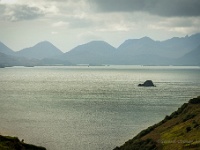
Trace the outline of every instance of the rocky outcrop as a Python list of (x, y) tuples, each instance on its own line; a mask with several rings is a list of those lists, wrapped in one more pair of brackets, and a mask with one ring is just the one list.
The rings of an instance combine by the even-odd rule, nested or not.
[(149, 87), (155, 87), (155, 86), (152, 80), (146, 80), (143, 84), (139, 84), (138, 86)]

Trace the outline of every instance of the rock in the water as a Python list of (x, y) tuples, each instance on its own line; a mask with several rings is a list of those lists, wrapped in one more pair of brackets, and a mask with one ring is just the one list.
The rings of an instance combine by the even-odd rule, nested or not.
[(146, 80), (143, 84), (139, 84), (138, 86), (151, 87), (151, 86), (155, 87), (154, 82), (153, 84), (152, 80)]

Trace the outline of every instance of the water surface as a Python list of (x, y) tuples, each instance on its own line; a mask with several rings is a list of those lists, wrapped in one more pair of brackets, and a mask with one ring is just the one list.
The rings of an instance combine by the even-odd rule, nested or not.
[[(178, 67), (168, 66), (164, 67), (154, 66), (114, 66), (94, 67), (78, 66), (76, 67), (37, 67), (31, 68), (17, 67), (0, 69), (0, 133), (19, 137), (27, 142), (44, 146), (49, 150), (86, 150), (108, 150), (122, 144), (143, 129), (159, 121), (171, 113), (191, 98), (200, 95), (200, 67)], [(153, 80), (157, 87), (137, 87), (137, 85), (149, 79)]]

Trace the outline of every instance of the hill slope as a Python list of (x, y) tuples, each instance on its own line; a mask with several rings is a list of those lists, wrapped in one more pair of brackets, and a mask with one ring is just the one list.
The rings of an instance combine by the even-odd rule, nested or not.
[[(37, 59), (37, 61), (42, 60), (42, 61), (34, 65), (57, 65), (62, 64), (66, 65), (77, 64), (84, 64), (99, 65), (103, 64), (120, 65), (200, 65), (199, 58), (199, 53), (200, 33), (192, 35), (179, 38), (180, 37), (174, 37), (168, 40), (162, 41), (155, 41), (148, 37), (144, 37), (140, 39), (131, 39), (127, 40), (123, 43), (117, 48), (115, 48), (109, 44), (103, 41), (94, 41), (75, 47), (70, 52), (64, 53), (54, 46), (54, 45), (47, 41), (41, 42), (32, 47), (23, 49), (22, 51), (14, 52), (5, 45), (0, 42), (0, 52), (7, 55), (16, 56), (22, 59), (22, 57), (27, 58), (31, 61), (33, 61), (29, 59)], [(52, 60), (48, 59), (51, 58)]]
[[(125, 65), (182, 65), (180, 58), (184, 56), (185, 54), (189, 53), (199, 45), (200, 39), (200, 34), (196, 34), (180, 38), (175, 37), (165, 41), (155, 41), (148, 37), (144, 37), (140, 39), (131, 39), (127, 40), (123, 43), (117, 48), (115, 48), (103, 41), (93, 41), (76, 47), (59, 58), (64, 59), (62, 60), (67, 60), (75, 64), (102, 64)], [(190, 60), (184, 65), (194, 64), (196, 65), (193, 59), (190, 62)]]
[(118, 52), (121, 56), (121, 54), (125, 54), (125, 56), (131, 55), (133, 56), (146, 54), (157, 55), (162, 57), (173, 58), (177, 58), (181, 57), (192, 50), (198, 46), (199, 46), (200, 38), (200, 34), (195, 34), (193, 35), (180, 38), (176, 37), (175, 37), (165, 41), (155, 41), (148, 37), (144, 37), (140, 39), (131, 39), (127, 40), (118, 47)]
[(8, 55), (14, 55), (15, 53), (15, 52), (6, 46), (6, 45), (1, 42), (0, 43), (0, 52)]
[(177, 61), (182, 65), (200, 65), (200, 44), (199, 46), (190, 52), (186, 54)]
[(165, 64), (169, 65), (172, 62), (170, 58), (166, 57), (169, 55), (166, 55), (168, 52), (164, 46), (162, 46), (162, 42), (152, 40), (152, 39), (148, 37), (144, 37), (140, 39), (131, 39), (127, 40), (118, 47), (116, 55), (117, 64), (125, 64), (145, 65), (167, 65)]
[(19, 56), (22, 56), (28, 58), (41, 59), (45, 58), (49, 58), (61, 55), (64, 54), (61, 51), (52, 44), (50, 42), (44, 41), (45, 42), (41, 42), (32, 47), (23, 49), (23, 50), (17, 52), (18, 57)]
[(28, 144), (22, 142), (17, 138), (16, 137), (2, 136), (0, 134), (0, 150), (46, 150), (46, 148), (36, 146)]
[(82, 45), (80, 45), (76, 47), (70, 51), (66, 53), (62, 56), (62, 59), (65, 59), (73, 63), (78, 64), (108, 64), (112, 63), (112, 59), (111, 59), (116, 49), (107, 43), (103, 41), (93, 41)]
[(31, 66), (36, 64), (37, 62), (37, 60), (33, 60), (21, 57), (16, 57), (11, 55), (7, 55), (3, 53), (0, 52), (0, 67), (4, 67), (17, 66)]
[(132, 139), (128, 141), (123, 145), (121, 147), (117, 147), (113, 150), (171, 150), (195, 150), (200, 149), (200, 97), (196, 97), (198, 98), (191, 99), (188, 103), (183, 104), (177, 111), (173, 112), (170, 116), (166, 116), (165, 119), (141, 132), (136, 136)]
[(64, 66), (62, 65), (66, 66), (73, 65), (73, 64), (66, 60), (62, 60), (50, 58), (45, 58), (41, 60), (35, 59), (31, 59), (23, 57), (20, 57), (8, 55), (5, 54), (0, 52), (0, 68), (15, 66), (57, 66), (59, 65)]

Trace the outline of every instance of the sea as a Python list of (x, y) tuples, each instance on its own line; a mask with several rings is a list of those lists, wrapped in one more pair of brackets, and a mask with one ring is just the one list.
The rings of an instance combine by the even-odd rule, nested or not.
[[(0, 134), (18, 137), (21, 141), (23, 138), (25, 142), (46, 147), (49, 150), (111, 150), (137, 135), (140, 131), (162, 120), (167, 115), (178, 109), (182, 104), (188, 102), (189, 99), (200, 96), (200, 66), (111, 66), (81, 66), (29, 67), (13, 67), (0, 69)], [(152, 80), (157, 87), (138, 87), (138, 84), (142, 83), (147, 80)]]

